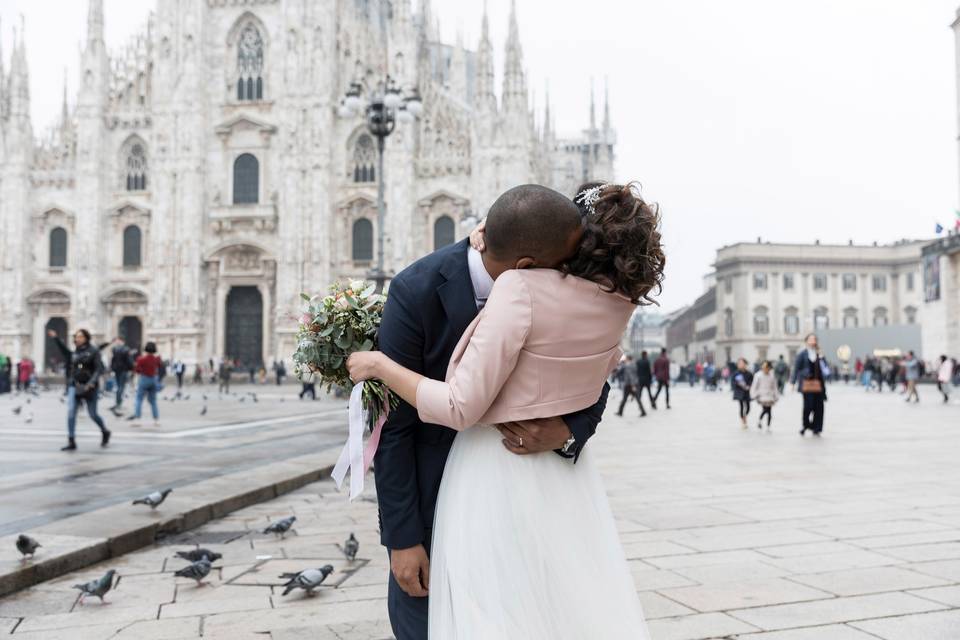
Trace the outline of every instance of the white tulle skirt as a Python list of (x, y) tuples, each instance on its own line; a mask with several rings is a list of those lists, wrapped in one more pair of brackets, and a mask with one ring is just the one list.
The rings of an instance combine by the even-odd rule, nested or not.
[(429, 635), (432, 640), (489, 640), (508, 639), (541, 640), (583, 640), (589, 638), (647, 640), (649, 635), (601, 479), (587, 447), (576, 464), (551, 453), (516, 457), (503, 447), (500, 434), (491, 427), (478, 425), (458, 434), (447, 461), (439, 495), (432, 542), (429, 590)]

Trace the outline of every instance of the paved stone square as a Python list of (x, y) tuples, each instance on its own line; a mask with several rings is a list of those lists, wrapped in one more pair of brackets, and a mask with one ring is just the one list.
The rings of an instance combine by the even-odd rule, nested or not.
[(140, 425), (124, 419), (133, 412), (133, 397), (125, 399), (123, 417), (116, 417), (107, 410), (114, 402), (110, 393), (99, 402), (99, 411), (113, 435), (109, 447), (101, 450), (99, 432), (82, 407), (78, 413), (77, 432), (78, 452), (63, 453), (58, 449), (66, 443), (66, 406), (62, 400), (62, 384), (35, 395), (0, 394), (0, 492), (0, 536), (6, 535), (144, 495), (161, 485), (176, 488), (228, 473), (342, 445), (342, 426), (346, 412), (344, 403), (323, 395), (315, 402), (299, 400), (300, 384), (232, 384), (230, 394), (219, 394), (215, 384), (185, 385), (178, 399), (175, 387), (169, 380), (159, 402), (160, 427), (154, 427), (148, 404), (144, 402)]
[[(772, 432), (739, 428), (736, 405), (727, 394), (675, 388), (672, 410), (660, 409), (641, 420), (634, 405), (619, 419), (610, 410), (588, 450), (599, 460), (654, 640), (748, 639), (753, 640), (954, 640), (960, 637), (960, 407), (938, 404), (930, 387), (921, 388), (921, 405), (906, 405), (898, 394), (877, 395), (835, 385), (830, 391), (824, 438), (798, 436), (799, 397), (791, 392), (776, 408)], [(172, 540), (0, 599), (0, 629), (16, 638), (83, 639), (265, 638), (378, 639), (390, 637), (385, 601), (386, 557), (378, 542), (373, 491), (352, 505), (327, 480), (235, 513)], [(204, 587), (172, 576), (185, 562), (171, 556), (195, 542), (224, 554)], [(279, 573), (329, 564), (336, 570), (315, 597), (281, 594)], [(104, 607), (94, 599), (79, 607), (71, 585), (99, 576), (108, 568), (116, 568), (122, 578)], [(296, 514), (296, 532), (281, 540), (259, 532), (271, 519)], [(353, 531), (362, 543), (357, 562), (347, 563), (337, 546)]]

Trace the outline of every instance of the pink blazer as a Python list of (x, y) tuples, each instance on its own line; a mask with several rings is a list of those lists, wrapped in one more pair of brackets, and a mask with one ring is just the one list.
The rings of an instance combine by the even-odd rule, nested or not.
[(564, 415), (584, 409), (596, 403), (605, 381), (621, 357), (620, 340), (635, 306), (623, 296), (604, 292), (597, 284), (549, 269), (509, 270), (497, 279), (486, 305), (461, 338), (450, 361), (445, 382), (423, 379), (417, 388), (417, 406), (420, 419), (425, 423), (442, 424), (460, 431), (477, 423), (490, 424)]

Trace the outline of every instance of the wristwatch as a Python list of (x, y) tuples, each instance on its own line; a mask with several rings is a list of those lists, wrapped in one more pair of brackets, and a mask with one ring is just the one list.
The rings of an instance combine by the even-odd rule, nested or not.
[(570, 438), (566, 441), (561, 449), (561, 453), (565, 455), (572, 455), (573, 453), (572, 449), (576, 446), (576, 440), (575, 435), (571, 434)]

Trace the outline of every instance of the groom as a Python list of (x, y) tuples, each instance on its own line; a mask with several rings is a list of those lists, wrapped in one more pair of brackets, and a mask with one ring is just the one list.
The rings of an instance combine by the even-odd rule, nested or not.
[[(378, 495), (382, 544), (389, 550), (391, 571), (388, 588), (388, 610), (396, 640), (427, 640), (429, 555), (435, 507), (444, 466), (456, 432), (445, 427), (420, 422), (416, 409), (403, 402), (390, 411), (375, 458), (375, 476)], [(444, 380), (450, 357), (461, 336), (486, 302), (497, 276), (519, 265), (516, 260), (476, 251), (465, 240), (430, 254), (403, 270), (391, 283), (379, 334), (380, 350), (399, 364), (433, 379)], [(582, 231), (580, 211), (573, 202), (556, 191), (537, 185), (523, 185), (505, 192), (490, 209), (486, 227), (508, 229), (514, 243), (528, 248), (538, 265), (561, 263), (574, 251)], [(554, 451), (574, 463), (587, 440), (592, 436), (605, 408), (609, 387), (605, 385), (597, 404), (579, 413), (499, 426), (505, 448), (517, 455)]]

